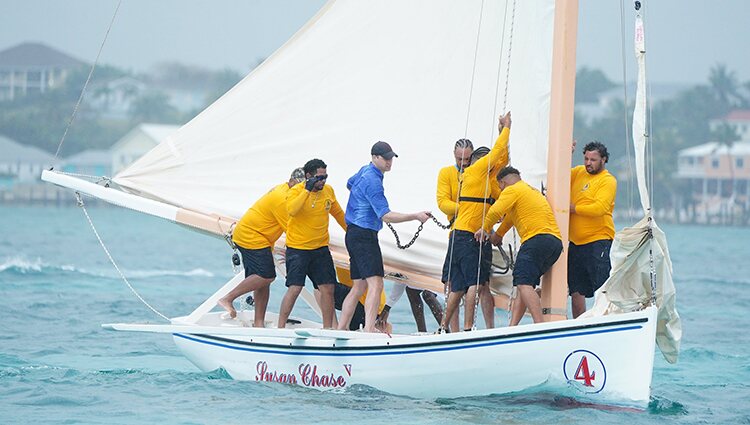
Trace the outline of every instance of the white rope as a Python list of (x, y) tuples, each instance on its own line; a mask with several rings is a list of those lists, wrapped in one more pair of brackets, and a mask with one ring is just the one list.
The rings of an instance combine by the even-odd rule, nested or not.
[(69, 129), (74, 121), (87, 88), (100, 57), (102, 51), (114, 22), (116, 16), (123, 0), (119, 0), (111, 20), (101, 44), (94, 62), (90, 70), (70, 118), (64, 131), (54, 157), (57, 160)]
[(118, 266), (105, 245), (94, 225), (86, 209), (80, 193), (76, 191), (76, 196), (78, 204), (81, 208), (91, 228), (112, 265), (116, 269), (123, 281), (135, 296), (147, 307), (153, 312), (165, 320), (171, 323), (170, 319), (158, 311), (147, 302), (141, 296), (133, 287), (129, 282), (121, 270)]
[[(624, 107), (624, 120), (625, 138), (626, 154), (629, 176), (635, 175), (631, 150), (630, 119), (628, 111), (629, 106), (627, 88), (627, 74), (626, 59), (625, 26), (624, 19), (625, 11), (624, 0), (620, 0), (621, 51), (622, 76)], [(627, 191), (628, 220), (633, 221), (634, 202), (633, 191), (634, 179), (628, 179), (626, 187)]]

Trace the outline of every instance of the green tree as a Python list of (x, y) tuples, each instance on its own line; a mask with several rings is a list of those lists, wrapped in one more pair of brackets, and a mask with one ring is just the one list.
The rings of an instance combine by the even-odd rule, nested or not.
[(142, 95), (135, 99), (131, 106), (130, 115), (131, 123), (136, 124), (142, 122), (164, 123), (175, 124), (180, 122), (179, 112), (169, 102), (168, 96), (161, 92), (150, 92)]
[(598, 101), (600, 94), (616, 86), (616, 84), (609, 80), (601, 70), (582, 67), (576, 72), (576, 83), (575, 92), (576, 102), (585, 103), (594, 103)]

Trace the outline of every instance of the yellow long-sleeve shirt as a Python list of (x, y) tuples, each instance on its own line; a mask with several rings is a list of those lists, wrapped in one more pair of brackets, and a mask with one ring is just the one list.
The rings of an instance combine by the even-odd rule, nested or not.
[[(485, 198), (497, 196), (500, 187), (493, 181), (499, 170), (506, 166), (509, 160), (508, 145), (510, 129), (504, 128), (489, 153), (464, 170), (461, 184), (460, 197)], [(454, 229), (473, 232), (479, 229), (489, 206), (481, 202), (459, 201), (458, 215), (454, 223)]]
[(586, 170), (584, 165), (571, 168), (571, 204), (575, 205), (575, 213), (570, 214), (570, 225), (569, 235), (570, 241), (577, 245), (585, 244), (600, 240), (613, 240), (615, 231), (612, 213), (613, 214), (617, 185), (616, 178), (605, 169), (597, 174), (591, 175)]
[(458, 201), (457, 203), (460, 184), (461, 174), (455, 165), (451, 165), (440, 169), (437, 181), (437, 188), (436, 199), (438, 207), (447, 217), (449, 221), (453, 219), (457, 211)]
[(489, 232), (494, 224), (500, 219), (505, 217), (497, 233), (501, 236), (514, 224), (523, 243), (534, 236), (541, 234), (551, 234), (562, 240), (560, 232), (551, 208), (547, 200), (540, 192), (523, 181), (505, 187), (500, 196), (487, 213), (484, 225), (485, 230)]
[(319, 191), (313, 193), (306, 190), (303, 182), (294, 186), (289, 190), (286, 200), (286, 209), (289, 216), (287, 227), (286, 245), (291, 248), (309, 250), (315, 249), (329, 245), (329, 214), (334, 217), (342, 228), (346, 230), (345, 214), (337, 201), (332, 186), (326, 185)]
[(285, 202), (289, 188), (288, 183), (282, 183), (272, 189), (257, 201), (243, 216), (234, 228), (232, 239), (235, 244), (247, 249), (260, 249), (273, 246), (280, 236), (286, 229), (288, 218)]

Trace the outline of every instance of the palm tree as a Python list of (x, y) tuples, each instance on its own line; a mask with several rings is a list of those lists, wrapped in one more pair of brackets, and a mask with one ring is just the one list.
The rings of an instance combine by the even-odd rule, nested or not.
[[(726, 147), (726, 156), (729, 164), (730, 180), (730, 190), (727, 202), (728, 214), (732, 214), (733, 209), (735, 202), (735, 186), (734, 163), (734, 159), (732, 155), (732, 148), (735, 142), (741, 139), (741, 138), (737, 132), (736, 127), (725, 122), (723, 122), (716, 127), (712, 132), (712, 136), (718, 143), (718, 145), (714, 152), (715, 152), (722, 146)], [(721, 197), (721, 190), (719, 194)]]
[(739, 100), (742, 101), (742, 97), (739, 92), (739, 82), (738, 82), (735, 71), (729, 71), (725, 64), (716, 64), (710, 71), (709, 79), (710, 85), (715, 95), (721, 102), (730, 107), (734, 105), (733, 101)]

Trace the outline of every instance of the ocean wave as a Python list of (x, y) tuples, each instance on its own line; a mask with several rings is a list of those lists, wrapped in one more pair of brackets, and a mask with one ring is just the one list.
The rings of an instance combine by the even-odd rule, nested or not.
[[(100, 271), (92, 271), (69, 264), (57, 265), (49, 264), (44, 262), (39, 258), (32, 260), (19, 257), (11, 257), (5, 259), (0, 265), (0, 273), (19, 274), (23, 275), (57, 273), (61, 272), (110, 279), (119, 279), (119, 275), (114, 269), (108, 272)], [(202, 268), (195, 268), (187, 271), (179, 270), (122, 270), (126, 277), (131, 278), (152, 278), (173, 276), (194, 277), (206, 277), (210, 278), (216, 276), (212, 272)]]

